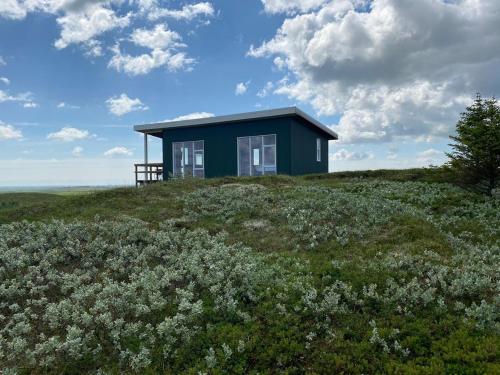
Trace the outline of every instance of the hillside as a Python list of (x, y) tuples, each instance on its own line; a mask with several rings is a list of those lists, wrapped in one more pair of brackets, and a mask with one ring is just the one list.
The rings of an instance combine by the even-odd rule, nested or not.
[(500, 200), (471, 193), (443, 182), (437, 171), (416, 170), (323, 175), (295, 178), (285, 176), (177, 181), (140, 188), (123, 188), (78, 195), (0, 194), (0, 293), (0, 367), (24, 373), (132, 373), (406, 373), (500, 373), (500, 270)]

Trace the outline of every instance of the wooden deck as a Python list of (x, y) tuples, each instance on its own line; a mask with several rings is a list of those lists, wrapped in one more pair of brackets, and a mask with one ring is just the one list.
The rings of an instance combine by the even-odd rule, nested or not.
[(147, 184), (158, 182), (163, 180), (163, 163), (150, 163), (146, 164), (142, 163), (143, 164), (134, 164), (135, 168), (135, 183), (136, 187), (143, 186)]

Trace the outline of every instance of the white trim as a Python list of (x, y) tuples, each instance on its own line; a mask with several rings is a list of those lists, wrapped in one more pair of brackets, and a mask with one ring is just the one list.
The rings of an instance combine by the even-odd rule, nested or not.
[(197, 119), (164, 122), (138, 125), (133, 126), (135, 131), (151, 134), (155, 134), (160, 133), (164, 129), (209, 125), (255, 119), (260, 119), (296, 115), (304, 119), (324, 132), (328, 134), (334, 139), (338, 139), (338, 135), (332, 130), (296, 107), (285, 107), (287, 108), (282, 108), (229, 115), (219, 116)]
[(145, 177), (145, 182), (149, 181), (148, 180), (148, 141), (148, 137), (147, 139), (148, 134), (146, 133), (144, 133), (144, 162), (146, 170)]

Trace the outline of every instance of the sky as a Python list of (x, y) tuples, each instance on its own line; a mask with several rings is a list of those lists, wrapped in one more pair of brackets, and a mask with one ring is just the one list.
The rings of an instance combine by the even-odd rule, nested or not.
[[(133, 163), (143, 161), (143, 136), (133, 131), (133, 125), (177, 119), (229, 114), (296, 105), (339, 133), (339, 141), (330, 142), (330, 171), (388, 168), (404, 168), (442, 164), (457, 120), (478, 92), (487, 97), (500, 95), (500, 0), (217, 0), (209, 1), (139, 0), (0, 0), (0, 186), (80, 185), (133, 184)], [(150, 143), (150, 161), (161, 161), (161, 143), (154, 138)]]

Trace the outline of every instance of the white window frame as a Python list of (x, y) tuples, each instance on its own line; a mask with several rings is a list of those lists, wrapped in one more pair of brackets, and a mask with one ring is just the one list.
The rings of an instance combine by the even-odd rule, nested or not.
[[(191, 144), (192, 155), (190, 159), (192, 160), (192, 171), (191, 176), (186, 177), (195, 177), (195, 171), (203, 171), (203, 176), (205, 176), (205, 172), (204, 147), (204, 140), (196, 140), (192, 141), (188, 141), (172, 142), (172, 174), (176, 177), (186, 178), (185, 169), (185, 156), (188, 149), (187, 144)], [(181, 176), (175, 176), (175, 144), (181, 144), (181, 155), (182, 153), (181, 162), (182, 166), (181, 167)], [(196, 159), (195, 155), (201, 152), (202, 155), (203, 165), (201, 168), (196, 166)], [(202, 144), (201, 148), (195, 148), (195, 142), (201, 142)]]
[[(277, 134), (264, 134), (262, 135), (254, 135), (239, 137), (238, 136), (236, 141), (237, 161), (237, 175), (241, 176), (240, 170), (239, 153), (238, 145), (240, 139), (248, 139), (249, 153), (250, 151), (249, 160), (249, 168), (250, 176), (255, 176), (252, 174), (253, 158), (253, 154), (251, 146), (251, 137), (260, 137), (261, 139), (259, 151), (259, 161), (262, 161), (261, 165), (262, 167), (262, 175), (264, 175), (265, 167), (274, 167), (275, 172), (273, 173), (277, 174)], [(274, 147), (274, 164), (266, 164), (265, 155), (264, 149), (267, 147)], [(274, 145), (264, 145), (264, 136), (274, 136), (275, 141)], [(260, 176), (260, 174), (257, 175)]]
[(321, 138), (316, 138), (316, 160), (317, 162), (321, 162)]

